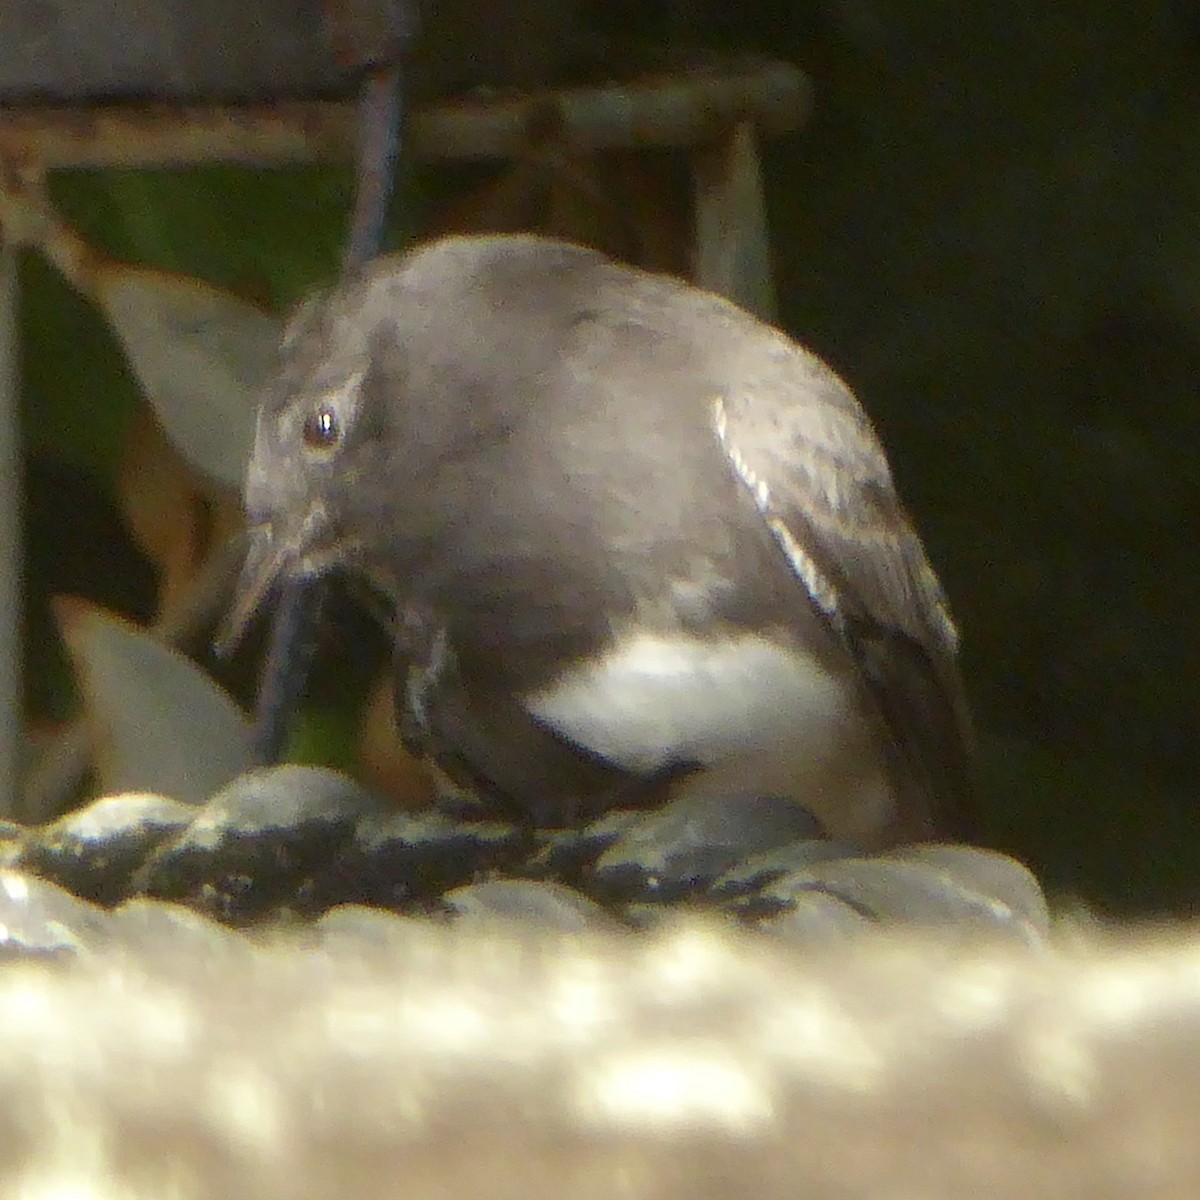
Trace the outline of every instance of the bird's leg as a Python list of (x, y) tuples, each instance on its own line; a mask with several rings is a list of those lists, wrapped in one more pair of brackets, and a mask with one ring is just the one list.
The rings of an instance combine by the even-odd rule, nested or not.
[(297, 702), (304, 688), (316, 649), (316, 633), (324, 598), (324, 580), (312, 577), (294, 577), (286, 580), (272, 623), (268, 649), (260, 680), (252, 732), (252, 757), (257, 765), (272, 765), (279, 762), (284, 752), (295, 714)]

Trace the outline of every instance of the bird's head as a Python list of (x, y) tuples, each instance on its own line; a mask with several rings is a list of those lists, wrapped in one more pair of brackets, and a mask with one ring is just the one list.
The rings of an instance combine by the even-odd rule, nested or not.
[(362, 284), (352, 281), (307, 300), (289, 322), (280, 348), (278, 368), (261, 396), (254, 444), (244, 488), (248, 543), (246, 557), (221, 641), (227, 648), (237, 643), (259, 606), (285, 578), (322, 576), (355, 559), (366, 534), (375, 527), (367, 512), (386, 479), (388, 442), (382, 423), (388, 412), (379, 393), (387, 386), (371, 356), (379, 325), (364, 310)]
[(234, 646), (259, 606), (284, 578), (317, 576), (345, 566), (375, 581), (404, 572), (425, 547), (472, 511), (470, 463), (476, 454), (506, 438), (527, 389), (521, 382), (540, 371), (539, 346), (524, 312), (533, 288), (497, 289), (494, 281), (516, 258), (574, 261), (574, 253), (549, 249), (531, 239), (456, 238), (435, 243), (404, 256), (384, 257), (305, 302), (290, 321), (280, 349), (278, 368), (262, 395), (244, 495), (249, 528), (247, 556), (221, 643)]

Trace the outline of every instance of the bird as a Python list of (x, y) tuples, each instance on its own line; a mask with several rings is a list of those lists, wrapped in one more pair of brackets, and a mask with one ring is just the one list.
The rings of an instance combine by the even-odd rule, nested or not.
[(398, 724), (407, 744), (493, 805), (545, 826), (578, 824), (614, 808), (676, 801), (738, 805), (755, 796), (780, 797), (811, 813), (827, 836), (874, 848), (972, 835), (972, 730), (946, 597), (896, 488), (880, 439), (850, 387), (811, 350), (725, 299), (680, 279), (620, 263), (593, 249), (535, 234), (453, 235), (374, 259), (304, 301), (287, 324), (274, 374), (262, 392), (245, 491), (249, 547), (226, 625), (234, 640), (281, 582), (343, 574), (381, 599), (395, 650)]

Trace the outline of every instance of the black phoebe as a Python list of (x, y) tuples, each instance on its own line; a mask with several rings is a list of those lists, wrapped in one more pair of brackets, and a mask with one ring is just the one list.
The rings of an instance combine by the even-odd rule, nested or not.
[(589, 249), (532, 236), (451, 237), (368, 265), (300, 308), (283, 341), (280, 370), (263, 399), (245, 493), (252, 541), (230, 624), (235, 634), (278, 581), (337, 569), (370, 582), (392, 606), (401, 671), (398, 695), (406, 735), (485, 794), (518, 806), (546, 824), (577, 818), (642, 794), (789, 795), (816, 815), (830, 834), (872, 844), (967, 833), (970, 726), (955, 660), (956, 636), (939, 584), (895, 491), (882, 448), (855, 396), (817, 357), (725, 300), (677, 280), (617, 264)]

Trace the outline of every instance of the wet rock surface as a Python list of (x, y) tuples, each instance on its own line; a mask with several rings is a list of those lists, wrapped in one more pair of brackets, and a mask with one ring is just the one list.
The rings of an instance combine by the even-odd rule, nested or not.
[(155, 847), (131, 881), (133, 893), (182, 902), (232, 923), (265, 918), (282, 907), (311, 914), (318, 876), (329, 869), (331, 858), (353, 837), (359, 821), (386, 812), (381, 802), (348, 778), (330, 770), (288, 765), (265, 771), (247, 772), (219, 791), (175, 837)]
[(159, 844), (181, 833), (199, 816), (197, 808), (166, 797), (141, 792), (103, 797), (30, 834), (12, 863), (101, 904), (115, 904), (130, 892), (133, 876)]
[(494, 822), (461, 822), (435, 810), (423, 812), (386, 812), (369, 815), (356, 824), (353, 835), (337, 854), (317, 887), (322, 909), (333, 903), (363, 903), (392, 908), (429, 907), (446, 891), (492, 873), (520, 869), (532, 843), (530, 835), (515, 826)]
[(454, 889), (444, 897), (444, 904), (454, 919), (477, 921), (515, 921), (537, 928), (567, 932), (620, 928), (618, 921), (599, 904), (578, 891), (564, 885), (550, 882), (512, 879), (493, 879)]
[(717, 879), (747, 858), (771, 851), (786, 851), (807, 843), (827, 841), (820, 825), (811, 814), (781, 797), (769, 796), (717, 800), (711, 797), (673, 802), (628, 826), (599, 856), (593, 870), (594, 885), (603, 893), (616, 897), (665, 902), (704, 893)]
[(216, 953), (239, 928), (301, 924), (319, 945), (342, 941), (378, 944), (412, 919), (512, 925), (557, 932), (647, 927), (680, 910), (703, 912), (790, 941), (819, 943), (850, 937), (879, 924), (994, 930), (1036, 943), (1049, 925), (1039, 885), (1024, 867), (1001, 854), (964, 846), (920, 845), (876, 854), (827, 838), (811, 815), (774, 797), (676, 801), (650, 812), (615, 811), (580, 829), (543, 831), (491, 820), (468, 820), (438, 810), (398, 812), (349, 778), (334, 771), (291, 765), (246, 773), (198, 807), (143, 793), (107, 796), (45, 827), (0, 830), (4, 854), (0, 876), (0, 950), (7, 956), (69, 957), (115, 943), (125, 948), (183, 946)]

